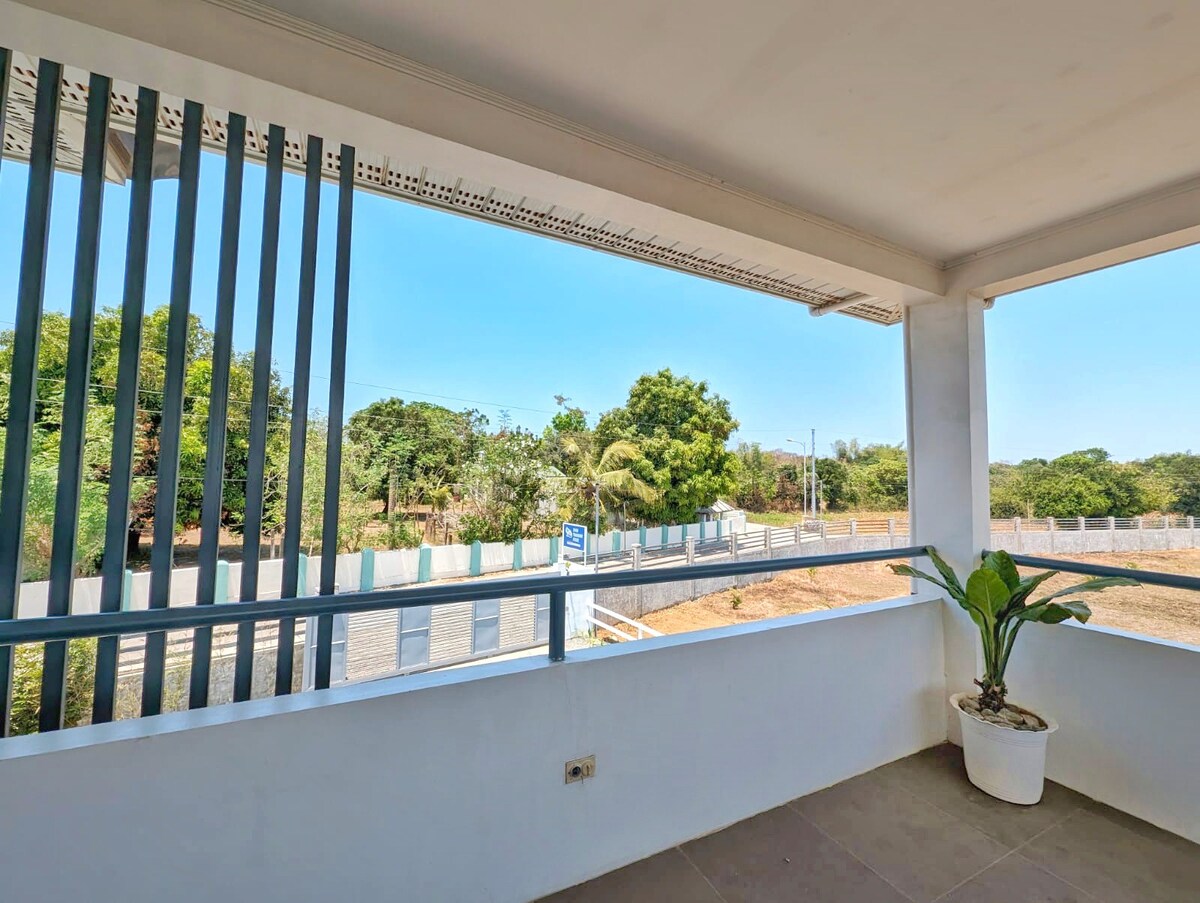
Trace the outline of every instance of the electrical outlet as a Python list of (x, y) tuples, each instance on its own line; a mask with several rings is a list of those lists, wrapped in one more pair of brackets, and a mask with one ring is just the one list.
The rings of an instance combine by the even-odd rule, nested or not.
[(589, 756), (568, 761), (565, 765), (565, 784), (574, 783), (594, 776), (596, 764), (594, 754)]

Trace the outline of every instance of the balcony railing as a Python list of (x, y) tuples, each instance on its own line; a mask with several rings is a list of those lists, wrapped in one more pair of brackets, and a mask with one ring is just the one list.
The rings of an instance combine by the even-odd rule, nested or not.
[[(18, 644), (45, 643), (53, 655), (65, 658), (67, 641), (102, 637), (114, 643), (121, 637), (145, 634), (149, 644), (164, 642), (167, 631), (193, 630), (210, 636), (215, 627), (241, 625), (252, 632), (259, 625), (346, 614), (395, 610), (543, 594), (550, 596), (548, 652), (551, 661), (563, 661), (567, 647), (567, 594), (572, 592), (688, 581), (710, 580), (800, 569), (808, 569), (919, 557), (927, 552), (924, 547), (908, 547), (847, 553), (722, 562), (631, 571), (614, 571), (569, 575), (546, 575), (470, 581), (429, 586), (168, 608), (51, 616), (0, 621), (0, 649), (10, 649)], [(94, 693), (114, 693), (114, 685), (97, 677)], [(208, 654), (208, 648), (193, 642), (193, 657)], [(104, 709), (113, 712), (113, 699), (106, 699)]]
[(1019, 566), (1061, 571), (1095, 577), (1126, 577), (1134, 579), (1145, 585), (1200, 591), (1200, 577), (1112, 566), (1068, 560), (1064, 560), (1017, 554), (1012, 554), (1012, 560)]

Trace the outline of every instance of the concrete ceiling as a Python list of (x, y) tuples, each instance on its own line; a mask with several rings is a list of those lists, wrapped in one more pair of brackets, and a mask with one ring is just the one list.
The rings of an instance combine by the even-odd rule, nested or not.
[(811, 0), (607, 0), (603, 3), (538, 0), (486, 3), (470, 0), (268, 0), (275, 8), (463, 78), (776, 200), (873, 235), (943, 264), (1200, 176), (1200, 4), (1167, 0), (1101, 4), (1091, 0), (921, 0), (830, 3)]

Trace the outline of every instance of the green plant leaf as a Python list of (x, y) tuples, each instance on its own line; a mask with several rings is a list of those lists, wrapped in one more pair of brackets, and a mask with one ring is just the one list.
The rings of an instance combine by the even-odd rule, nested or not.
[(1139, 582), (1131, 578), (1121, 577), (1096, 577), (1057, 591), (1039, 600), (1036, 605), (1048, 603), (1055, 599), (1086, 592), (1095, 592), (1117, 586), (1141, 586)]
[(1013, 561), (1006, 551), (999, 550), (989, 553), (983, 560), (983, 567), (993, 571), (1001, 578), (1011, 593), (1016, 591), (1021, 583), (1021, 578)]
[(972, 573), (967, 581), (966, 598), (969, 603), (987, 614), (992, 620), (1005, 608), (1011, 597), (1011, 592), (996, 572), (986, 568), (980, 568)]
[(957, 583), (950, 585), (923, 571), (904, 564), (889, 564), (888, 567), (896, 574), (926, 581), (944, 590), (950, 598), (957, 602), (962, 607), (967, 608), (966, 597), (965, 593)]
[(1059, 571), (1048, 571), (1022, 579), (1013, 593), (1009, 608), (1010, 611), (1023, 604), (1036, 588), (1046, 580), (1058, 575)]
[(1024, 621), (1037, 621), (1041, 623), (1054, 624), (1073, 618), (1085, 624), (1091, 615), (1091, 610), (1086, 603), (1078, 601), (1068, 601), (1063, 603), (1051, 602), (1030, 607), (1017, 614), (1016, 619)]
[(1059, 603), (1052, 603), (1062, 608), (1067, 611), (1077, 620), (1081, 623), (1085, 623), (1090, 619), (1092, 612), (1087, 602), (1072, 600)]
[(978, 627), (982, 630), (988, 629), (987, 625), (990, 619), (990, 614), (974, 606), (968, 601), (966, 593), (961, 587), (953, 573), (943, 560), (942, 566), (946, 568), (946, 574), (955, 581), (951, 586), (929, 574), (905, 564), (892, 564), (888, 565), (891, 570), (898, 575), (911, 577), (929, 582), (941, 588), (969, 614)]
[(959, 593), (957, 597), (965, 598), (966, 594), (965, 590), (954, 571), (937, 552), (933, 546), (927, 546), (926, 551), (927, 555), (943, 578), (950, 591)]
[(948, 585), (929, 574), (919, 570), (907, 564), (889, 564), (888, 567), (897, 575), (923, 580), (931, 583), (941, 588), (953, 596), (954, 594)]

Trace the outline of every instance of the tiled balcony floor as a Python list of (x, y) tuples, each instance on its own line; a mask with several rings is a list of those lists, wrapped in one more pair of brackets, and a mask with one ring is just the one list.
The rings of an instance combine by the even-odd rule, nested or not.
[(966, 781), (959, 748), (947, 744), (899, 761), (549, 897), (543, 903), (777, 903), (799, 901), (842, 903), (929, 903), (1027, 903), (1200, 901), (1200, 847), (1050, 782), (1039, 806), (1021, 807), (993, 800)]

